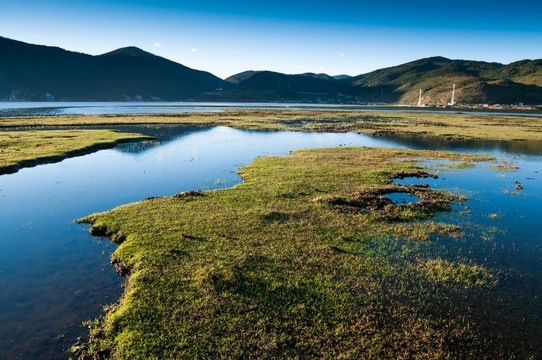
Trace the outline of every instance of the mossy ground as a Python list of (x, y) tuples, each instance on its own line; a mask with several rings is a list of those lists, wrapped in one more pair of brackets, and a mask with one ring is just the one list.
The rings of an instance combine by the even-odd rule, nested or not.
[[(505, 340), (478, 325), (470, 299), (481, 292), (489, 292), (499, 280), (491, 271), (476, 264), (424, 257), (415, 248), (419, 238), (431, 241), (427, 236), (454, 236), (458, 227), (428, 220), (432, 216), (427, 208), (406, 205), (396, 208), (392, 218), (358, 204), (351, 209), (324, 199), (346, 199), (351, 205), (361, 194), (380, 190), (384, 195), (398, 186), (389, 179), (399, 173), (417, 173), (419, 164), (411, 159), (423, 158), (472, 162), (482, 159), (474, 156), (438, 152), (367, 148), (336, 148), (296, 151), (294, 156), (260, 158), (240, 170), (246, 182), (231, 189), (182, 194), (174, 197), (149, 199), (80, 220), (92, 224), (92, 234), (109, 237), (120, 245), (111, 258), (118, 268), (129, 275), (124, 295), (119, 304), (106, 308), (106, 317), (93, 323), (90, 343), (75, 349), (82, 358), (111, 357), (117, 359), (211, 358), (434, 359), (512, 358), (519, 345), (512, 340)], [(445, 202), (454, 200), (439, 191), (426, 188), (426, 198)], [(442, 206), (432, 210), (446, 211)]]
[(70, 130), (68, 131), (22, 131), (0, 132), (0, 174), (4, 173), (15, 172), (20, 167), (37, 165), (38, 163), (59, 161), (64, 158), (90, 152), (109, 147), (113, 147), (120, 142), (148, 138), (140, 134), (121, 133), (108, 130)]

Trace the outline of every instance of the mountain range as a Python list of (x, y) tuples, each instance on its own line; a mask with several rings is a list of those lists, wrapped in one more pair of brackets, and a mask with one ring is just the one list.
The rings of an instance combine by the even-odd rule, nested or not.
[(205, 92), (227, 85), (225, 81), (207, 72), (194, 70), (179, 64), (134, 47), (123, 48), (98, 56), (94, 56), (67, 51), (59, 48), (28, 44), (0, 37), (0, 100), (20, 100), (95, 101), (149, 101), (168, 100), (172, 101), (191, 99)]
[(422, 89), (422, 104), (444, 105), (450, 102), (453, 83), (456, 87), (455, 100), (461, 104), (510, 104), (519, 102), (529, 104), (542, 104), (542, 60), (522, 60), (507, 65), (496, 63), (466, 60), (453, 60), (442, 57), (426, 58), (356, 76), (306, 73), (291, 75), (268, 71), (247, 71), (233, 75), (223, 80), (207, 72), (195, 70), (134, 47), (123, 48), (101, 55), (95, 56), (67, 51), (60, 48), (35, 45), (0, 37), (0, 100), (9, 101), (182, 101), (190, 100), (209, 101), (295, 101), (417, 104)]

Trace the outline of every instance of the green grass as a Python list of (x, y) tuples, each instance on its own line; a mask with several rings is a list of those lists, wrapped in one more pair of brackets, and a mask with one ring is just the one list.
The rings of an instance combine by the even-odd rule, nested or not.
[[(411, 190), (388, 181), (393, 173), (418, 170), (419, 165), (411, 159), (423, 158), (469, 162), (483, 160), (479, 157), (439, 152), (349, 147), (296, 151), (295, 156), (260, 158), (240, 170), (246, 182), (229, 189), (203, 192), (189, 192), (170, 197), (149, 199), (85, 218), (81, 222), (92, 224), (91, 234), (108, 237), (120, 245), (111, 258), (117, 269), (128, 274), (124, 295), (118, 304), (108, 307), (104, 318), (91, 323), (91, 343), (73, 349), (81, 358), (152, 359), (262, 358), (323, 359), (436, 359), (511, 358), (515, 350), (528, 351), (516, 338), (504, 339), (490, 330), (482, 330), (475, 315), (478, 311), (468, 299), (481, 291), (488, 292), (499, 279), (490, 270), (475, 264), (420, 258), (418, 239), (435, 241), (427, 237), (458, 235), (458, 227), (432, 221), (429, 209), (416, 206), (395, 206), (392, 218), (379, 211), (380, 207), (367, 204), (361, 194)], [(426, 189), (425, 198), (441, 201), (434, 211), (445, 211), (452, 197), (436, 190)]]
[(421, 261), (418, 265), (419, 270), (433, 280), (440, 282), (453, 282), (461, 284), (465, 286), (486, 286), (494, 284), (497, 278), (482, 266), (459, 263), (455, 263), (438, 258), (436, 259), (429, 259), (425, 261)]
[(62, 131), (22, 131), (0, 132), (0, 174), (14, 172), (23, 167), (33, 166), (41, 163), (59, 161), (67, 157), (75, 156), (105, 148), (112, 147), (121, 142), (139, 139), (145, 139), (150, 137), (138, 134), (121, 133), (109, 130), (67, 130)]
[(474, 168), (475, 166), (475, 164), (474, 163), (464, 162), (453, 162), (449, 163), (443, 164), (441, 166), (442, 169), (453, 170), (459, 170), (463, 169)]
[(333, 132), (354, 131), (372, 134), (387, 133), (401, 133), (436, 136), (449, 139), (456, 138), (498, 140), (542, 140), (542, 122), (540, 117), (529, 116), (495, 115), (484, 115), (468, 113), (452, 114), (440, 113), (372, 112), (294, 110), (230, 110), (225, 112), (211, 113), (162, 114), (146, 115), (104, 115), (0, 118), (0, 127), (26, 127), (45, 126), (147, 124), (165, 124), (216, 125), (255, 129), (310, 131), (329, 131)]

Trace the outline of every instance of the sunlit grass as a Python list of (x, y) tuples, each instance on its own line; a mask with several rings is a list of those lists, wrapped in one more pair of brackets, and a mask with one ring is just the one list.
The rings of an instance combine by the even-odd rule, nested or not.
[(455, 263), (438, 258), (419, 262), (417, 268), (431, 279), (438, 282), (452, 282), (464, 285), (465, 286), (486, 286), (496, 284), (496, 277), (485, 268), (479, 265), (473, 264)]
[[(488, 354), (501, 354), (506, 344), (495, 345), (489, 333), (481, 334), (474, 322), (461, 311), (461, 302), (469, 292), (496, 280), (488, 270), (475, 264), (466, 265), (445, 260), (418, 260), (415, 244), (431, 237), (458, 234), (458, 226), (428, 220), (432, 214), (424, 212), (411, 213), (408, 206), (400, 208), (399, 216), (391, 217), (336, 205), (327, 199), (360, 199), (357, 194), (380, 189), (385, 193), (390, 187), (389, 177), (395, 172), (416, 172), (420, 165), (410, 159), (428, 158), (470, 162), (483, 159), (475, 156), (436, 152), (352, 147), (296, 151), (295, 156), (259, 158), (241, 170), (245, 182), (230, 189), (201, 192), (187, 192), (174, 197), (155, 198), (123, 206), (106, 213), (91, 215), (81, 221), (93, 224), (92, 233), (110, 238), (120, 245), (112, 258), (118, 269), (129, 274), (124, 295), (119, 304), (108, 308), (105, 318), (92, 324), (90, 344), (75, 348), (76, 353), (98, 357), (99, 352), (118, 359), (181, 358), (274, 358), (362, 359), (409, 358), (431, 359), (452, 358), (484, 358)], [(428, 188), (431, 198), (453, 201), (445, 194)], [(450, 295), (460, 303), (449, 303)]]

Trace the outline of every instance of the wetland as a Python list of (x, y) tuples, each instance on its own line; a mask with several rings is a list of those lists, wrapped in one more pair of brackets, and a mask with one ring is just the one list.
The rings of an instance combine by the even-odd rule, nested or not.
[[(70, 346), (80, 358), (124, 358), (205, 357), (382, 358), (392, 356), (419, 358), (539, 358), (542, 352), (541, 281), (542, 255), (538, 209), (541, 204), (542, 185), (538, 175), (542, 166), (538, 120), (513, 116), (519, 130), (502, 131), (511, 125), (500, 118), (456, 119), (431, 114), (423, 121), (406, 113), (404, 118), (347, 117), (343, 112), (326, 114), (313, 112), (278, 113), (253, 111), (197, 114), (187, 116), (155, 115), (24, 118), (1, 119), (7, 135), (26, 130), (46, 131), (116, 130), (113, 134), (141, 134), (153, 138), (120, 144), (112, 148), (0, 176), (2, 245), (0, 274), (3, 330), (0, 358), (68, 358)], [(120, 278), (109, 263), (111, 252), (113, 261), (126, 277)], [(90, 236), (88, 230), (114, 241)], [(80, 322), (98, 318), (82, 327)], [(74, 224), (76, 218), (89, 225)]]

